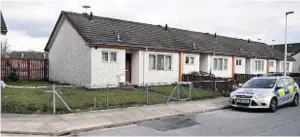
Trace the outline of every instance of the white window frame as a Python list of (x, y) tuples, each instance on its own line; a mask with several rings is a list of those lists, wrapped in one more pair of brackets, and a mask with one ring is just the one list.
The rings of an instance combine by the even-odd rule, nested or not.
[[(103, 50), (102, 52), (101, 50), (101, 61), (107, 63), (113, 63), (118, 62), (118, 52), (116, 51), (107, 51)], [(104, 52), (108, 53), (108, 60), (106, 61), (105, 59), (104, 61), (102, 57)], [(114, 53), (116, 54), (116, 60), (115, 61), (111, 61), (111, 54)]]
[[(189, 55), (188, 54), (185, 58), (185, 64), (190, 65), (194, 65), (195, 63), (195, 56)], [(186, 62), (186, 59), (188, 59), (188, 62)], [(191, 59), (193, 59), (193, 62), (191, 62)]]
[[(286, 62), (287, 65), (285, 66), (287, 66), (286, 71), (289, 72), (289, 66), (290, 62)], [(285, 65), (284, 67), (284, 61), (282, 64), (282, 68), (283, 72), (284, 70)]]
[(254, 60), (254, 70), (258, 72), (263, 72), (265, 70), (264, 65), (265, 61), (264, 63), (264, 60), (262, 60), (256, 59), (258, 60)]
[[(214, 58), (213, 59), (213, 70), (218, 71), (224, 71), (228, 70), (228, 58), (216, 57)], [(226, 61), (227, 64), (225, 66), (225, 59)], [(216, 59), (217, 63), (215, 65), (215, 61)], [(218, 66), (215, 66), (216, 65)]]
[[(173, 67), (173, 55), (169, 54), (163, 54), (149, 53), (148, 58), (149, 56), (148, 62), (149, 68), (148, 66), (149, 70), (165, 71), (172, 71)], [(164, 61), (163, 59), (164, 64), (163, 62), (164, 66), (163, 69), (158, 69), (158, 56), (161, 56), (159, 55), (164, 56)], [(155, 61), (154, 66), (155, 66), (154, 70), (153, 68), (150, 68), (150, 56), (155, 56)], [(167, 64), (166, 59), (168, 55), (171, 59), (170, 66), (172, 68), (168, 69), (170, 68), (167, 68)]]
[(243, 59), (237, 58), (235, 64), (236, 62), (236, 66), (242, 66), (242, 60)]
[(269, 67), (274, 67), (275, 65), (274, 66), (275, 61), (269, 61)]

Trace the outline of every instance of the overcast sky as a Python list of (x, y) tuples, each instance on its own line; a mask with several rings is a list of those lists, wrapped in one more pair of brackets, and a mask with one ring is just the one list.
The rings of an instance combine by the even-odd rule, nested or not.
[(44, 48), (59, 16), (61, 10), (77, 12), (81, 13), (84, 12), (82, 5), (90, 5), (94, 15), (99, 16), (111, 17), (115, 18), (159, 25), (167, 24), (171, 27), (179, 28), (203, 32), (216, 33), (220, 35), (255, 40), (271, 44), (273, 39), (276, 40), (273, 44), (284, 43), (285, 12), (292, 10), (296, 13), (288, 16), (288, 43), (295, 42), (300, 42), (300, 1), (213, 1), (179, 0), (102, 0), (92, 1), (84, 0), (78, 1), (74, 0), (70, 1), (57, 1), (41, 0), (21, 1), (1, 0), (1, 7), (8, 29), (8, 41), (12, 46), (12, 50), (28, 50), (43, 51)]

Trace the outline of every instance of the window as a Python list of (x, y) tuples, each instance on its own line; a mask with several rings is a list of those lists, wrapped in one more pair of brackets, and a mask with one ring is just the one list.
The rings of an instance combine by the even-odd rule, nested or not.
[(192, 56), (186, 56), (185, 61), (186, 64), (194, 64), (194, 57)]
[(111, 52), (110, 55), (110, 61), (115, 62), (117, 61), (117, 53), (115, 52)]
[(283, 80), (286, 86), (287, 84), (287, 86), (291, 85), (291, 82), (287, 79), (283, 79)]
[(278, 79), (277, 86), (277, 87), (281, 87), (281, 88), (285, 87), (284, 83), (282, 79), (280, 79), (279, 81)]
[(102, 61), (107, 62), (108, 60), (108, 52), (102, 52)]
[(217, 60), (218, 59), (214, 58), (214, 70), (217, 70)]
[(228, 59), (220, 58), (215, 58), (213, 59), (213, 63), (214, 67), (213, 65), (214, 70), (227, 70), (227, 67)]
[(255, 70), (258, 71), (264, 71), (264, 61), (260, 60), (255, 60)]
[(242, 60), (240, 59), (236, 59), (236, 64), (237, 66), (241, 66), (242, 64)]
[(164, 70), (164, 55), (157, 55), (157, 70)]
[(149, 69), (156, 69), (156, 56), (154, 55), (149, 55)]
[(165, 68), (168, 70), (171, 70), (172, 63), (171, 56), (165, 56), (166, 60), (165, 64)]
[(153, 54), (149, 54), (149, 69), (152, 70), (171, 70), (172, 68), (172, 56), (168, 55), (156, 54), (158, 55)]
[(296, 82), (294, 80), (290, 78), (289, 80), (291, 84), (294, 84)]
[(250, 80), (243, 85), (242, 88), (273, 88), (275, 84), (276, 80), (277, 79), (252, 79)]
[(117, 60), (117, 52), (114, 52), (102, 51), (102, 61), (104, 62), (108, 62), (108, 61), (112, 62), (116, 62)]
[(269, 64), (270, 67), (274, 67), (274, 61), (270, 61)]
[[(286, 71), (289, 71), (289, 62), (287, 62), (286, 65)], [(283, 72), (285, 67), (284, 65), (284, 62), (283, 61), (282, 66), (283, 70), (282, 68)]]

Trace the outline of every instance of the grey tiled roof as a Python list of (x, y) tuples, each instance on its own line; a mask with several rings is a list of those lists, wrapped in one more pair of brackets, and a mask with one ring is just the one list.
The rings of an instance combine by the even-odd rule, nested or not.
[(47, 58), (47, 53), (43, 52), (31, 51), (13, 51), (9, 53), (8, 52), (7, 56), (12, 57), (16, 57), (21, 58), (22, 56), (22, 52), (23, 54), (23, 58), (38, 59), (45, 59), (44, 56), (45, 53), (46, 55), (45, 57)]
[[(300, 43), (290, 43), (288, 44), (287, 45), (287, 52), (291, 53), (292, 54), (296, 53), (296, 52), (300, 51)], [(278, 45), (274, 45), (273, 47), (279, 51), (283, 53), (284, 53), (285, 44), (280, 44)]]
[(6, 35), (7, 31), (8, 31), (7, 28), (4, 18), (2, 14), (2, 12), (0, 12), (1, 16), (0, 14), (1, 18), (1, 34)]
[[(191, 31), (168, 27), (166, 31), (164, 26), (128, 21), (104, 17), (95, 16), (91, 19), (89, 19), (88, 15), (70, 12), (66, 12), (62, 11), (61, 15), (65, 16), (68, 20), (89, 45), (93, 46), (102, 44), (105, 45), (127, 45), (132, 47), (153, 48), (157, 48), (169, 50), (178, 50), (202, 53), (213, 53), (225, 55), (231, 55), (247, 57), (267, 58), (278, 59), (283, 59), (283, 54), (263, 43), (255, 42), (244, 40), (217, 35), (216, 39), (213, 34)], [(119, 35), (121, 41), (118, 42), (117, 35)], [(49, 50), (48, 43), (45, 50)], [(195, 43), (195, 48), (193, 47), (193, 43)]]

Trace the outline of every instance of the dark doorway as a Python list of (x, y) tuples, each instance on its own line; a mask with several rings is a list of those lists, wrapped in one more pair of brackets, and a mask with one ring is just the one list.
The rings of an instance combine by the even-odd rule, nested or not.
[(131, 66), (132, 54), (128, 53), (126, 53), (126, 69), (125, 67), (126, 71), (125, 73), (127, 73), (125, 75), (126, 79), (126, 83), (131, 83)]

